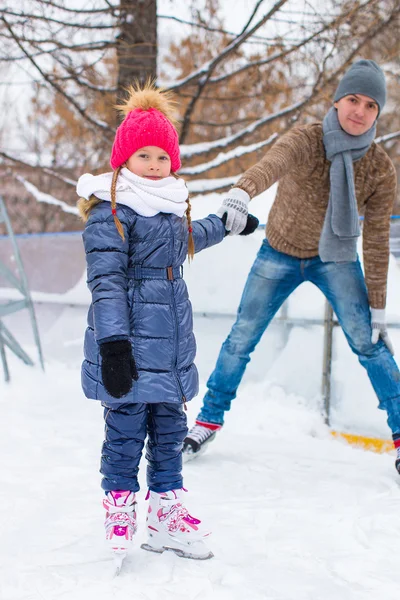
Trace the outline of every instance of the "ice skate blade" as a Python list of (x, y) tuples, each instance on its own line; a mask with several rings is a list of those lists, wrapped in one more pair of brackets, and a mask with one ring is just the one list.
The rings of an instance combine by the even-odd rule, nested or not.
[(214, 557), (214, 554), (209, 550), (207, 554), (201, 555), (196, 555), (189, 552), (185, 552), (184, 550), (176, 548), (165, 546), (158, 547), (154, 547), (146, 543), (141, 544), (141, 548), (145, 550), (161, 554), (165, 551), (170, 551), (174, 552), (177, 556), (190, 559), (197, 560), (206, 560)]
[(120, 573), (123, 565), (123, 563), (127, 555), (127, 552), (122, 550), (113, 550), (113, 559), (114, 577), (118, 577)]
[(201, 449), (196, 452), (183, 452), (182, 454), (183, 462), (185, 463), (197, 458), (201, 455), (207, 450), (208, 444), (205, 444)]

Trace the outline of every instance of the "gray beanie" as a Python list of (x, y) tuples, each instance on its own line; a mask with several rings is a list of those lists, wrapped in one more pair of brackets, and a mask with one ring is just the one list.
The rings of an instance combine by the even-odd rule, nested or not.
[(345, 96), (352, 94), (361, 94), (372, 98), (378, 105), (380, 114), (385, 104), (386, 100), (386, 87), (385, 76), (382, 70), (377, 63), (372, 60), (362, 59), (352, 64), (341, 80), (336, 91), (334, 98), (334, 102), (338, 101)]

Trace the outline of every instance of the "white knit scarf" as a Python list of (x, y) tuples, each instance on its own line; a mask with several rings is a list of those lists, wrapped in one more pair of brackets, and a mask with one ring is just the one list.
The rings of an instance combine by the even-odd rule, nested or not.
[[(150, 217), (160, 213), (175, 214), (180, 217), (184, 215), (187, 208), (188, 190), (183, 179), (177, 179), (171, 176), (159, 180), (155, 180), (139, 177), (126, 168), (122, 168), (117, 179), (116, 194), (116, 201), (131, 208), (141, 216)], [(111, 202), (111, 186), (113, 173), (111, 172), (95, 176), (87, 173), (80, 177), (77, 184), (77, 195), (88, 200), (93, 193), (99, 199)]]

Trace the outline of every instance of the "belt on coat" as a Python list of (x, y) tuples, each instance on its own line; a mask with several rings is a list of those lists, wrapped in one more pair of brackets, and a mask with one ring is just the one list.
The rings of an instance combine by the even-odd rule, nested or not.
[(127, 274), (128, 278), (137, 280), (146, 279), (166, 279), (171, 281), (175, 279), (180, 279), (183, 275), (183, 266), (177, 267), (166, 267), (162, 268), (150, 267), (143, 267), (137, 264), (136, 266), (129, 268)]

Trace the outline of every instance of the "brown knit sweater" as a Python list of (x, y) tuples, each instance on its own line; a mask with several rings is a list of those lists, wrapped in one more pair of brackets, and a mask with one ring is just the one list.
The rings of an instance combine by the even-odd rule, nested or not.
[[(330, 188), (329, 173), (331, 163), (327, 160), (323, 143), (322, 123), (294, 128), (280, 138), (259, 162), (245, 172), (236, 185), (247, 192), (251, 198), (261, 193), (279, 180), (277, 195), (270, 212), (266, 228), (266, 235), (271, 246), (284, 253), (300, 258), (309, 258), (318, 255), (318, 246), (327, 208)], [(373, 143), (364, 157), (353, 164), (359, 214), (364, 214), (363, 239), (364, 269), (370, 304), (373, 308), (384, 308), (386, 303), (387, 278), (389, 254), (389, 234), (390, 222), (396, 191), (396, 173), (390, 158), (381, 147)]]

